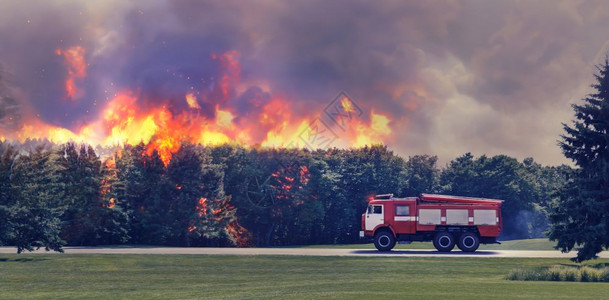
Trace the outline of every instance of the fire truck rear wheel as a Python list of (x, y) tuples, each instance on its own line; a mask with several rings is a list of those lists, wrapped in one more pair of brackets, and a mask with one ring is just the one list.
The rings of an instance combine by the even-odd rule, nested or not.
[(395, 246), (396, 242), (396, 241), (392, 233), (386, 230), (382, 230), (375, 235), (374, 243), (376, 248), (380, 251), (389, 251)]
[(433, 242), (434, 247), (439, 251), (442, 252), (449, 252), (454, 248), (455, 244), (455, 239), (453, 235), (451, 233), (447, 232), (438, 232), (435, 236)]
[(477, 250), (479, 246), (480, 243), (478, 235), (474, 233), (468, 232), (467, 233), (463, 233), (459, 238), (457, 245), (459, 249), (460, 249), (464, 252), (473, 252)]

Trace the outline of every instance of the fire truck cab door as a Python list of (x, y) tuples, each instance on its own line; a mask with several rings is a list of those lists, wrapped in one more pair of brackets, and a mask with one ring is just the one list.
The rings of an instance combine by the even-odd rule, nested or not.
[(381, 224), (384, 224), (384, 208), (382, 204), (370, 204), (368, 207), (366, 215), (365, 226), (365, 230), (374, 230), (375, 227)]

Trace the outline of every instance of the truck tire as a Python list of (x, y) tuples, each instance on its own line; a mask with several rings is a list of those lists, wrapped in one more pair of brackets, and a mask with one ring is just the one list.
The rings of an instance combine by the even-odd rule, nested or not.
[(438, 232), (435, 236), (433, 240), (433, 244), (436, 249), (441, 252), (449, 252), (454, 248), (455, 244), (455, 239), (453, 235), (451, 233), (447, 232)]
[(480, 244), (479, 238), (477, 234), (469, 232), (465, 233), (464, 233), (460, 236), (457, 244), (458, 248), (464, 252), (473, 252), (477, 250)]
[(374, 241), (375, 247), (380, 251), (389, 251), (395, 246), (396, 242), (396, 241), (392, 233), (387, 230), (383, 230), (378, 232), (375, 236)]

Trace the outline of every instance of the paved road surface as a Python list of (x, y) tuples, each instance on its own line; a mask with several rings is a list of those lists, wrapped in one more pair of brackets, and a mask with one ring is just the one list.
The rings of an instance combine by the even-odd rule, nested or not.
[[(380, 252), (375, 250), (363, 249), (334, 249), (312, 248), (198, 248), (192, 247), (188, 248), (174, 247), (64, 247), (65, 253), (74, 254), (191, 254), (214, 255), (281, 255), (304, 256), (338, 256), (361, 257), (474, 257), (493, 258), (508, 257), (531, 258), (570, 258), (575, 256), (575, 252), (567, 253), (562, 253), (558, 251), (506, 250), (480, 250), (474, 253), (466, 253), (456, 250), (449, 253), (441, 253), (434, 250), (396, 250), (389, 252)], [(0, 253), (16, 253), (16, 248), (12, 247), (0, 247)], [(609, 251), (598, 254), (602, 258), (609, 258)], [(41, 249), (32, 253), (56, 253), (54, 252), (47, 252)]]

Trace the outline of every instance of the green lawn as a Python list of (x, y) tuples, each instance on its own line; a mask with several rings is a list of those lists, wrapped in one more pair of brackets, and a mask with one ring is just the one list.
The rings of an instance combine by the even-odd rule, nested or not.
[[(480, 250), (554, 250), (555, 242), (552, 242), (547, 239), (526, 239), (522, 240), (502, 241), (501, 244), (496, 244), (480, 245)], [(322, 245), (302, 246), (305, 248), (335, 248), (358, 249), (375, 249), (372, 243), (366, 244), (352, 244), (330, 245)], [(434, 248), (431, 242), (413, 242), (410, 244), (397, 244), (395, 249), (434, 249)]]
[[(0, 298), (37, 299), (63, 298), (92, 299), (138, 298), (143, 299), (165, 298), (176, 299), (201, 298), (223, 299), (246, 298), (300, 298), (313, 299), (324, 298), (363, 299), (391, 297), (395, 299), (443, 298), (510, 299), (517, 298), (540, 299), (596, 299), (608, 297), (609, 283), (544, 282), (532, 281), (512, 281), (504, 279), (512, 269), (572, 263), (566, 259), (472, 258), (382, 258), (259, 256), (154, 255), (21, 254), (2, 254), (0, 258)], [(609, 263), (606, 258), (592, 263)]]

